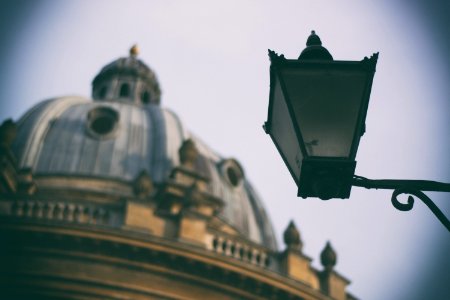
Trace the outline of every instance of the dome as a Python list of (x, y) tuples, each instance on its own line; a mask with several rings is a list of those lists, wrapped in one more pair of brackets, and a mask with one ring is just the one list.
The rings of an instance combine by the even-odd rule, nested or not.
[(326, 270), (321, 271), (311, 265), (312, 259), (303, 253), (301, 236), (294, 223), (290, 223), (284, 234), (285, 249), (278, 249), (274, 232), (261, 200), (246, 177), (244, 169), (236, 159), (219, 155), (190, 131), (175, 113), (159, 105), (159, 86), (155, 75), (137, 56), (137, 47), (132, 47), (129, 57), (120, 58), (103, 68), (93, 81), (93, 100), (77, 96), (59, 97), (40, 102), (30, 109), (16, 122), (6, 119), (0, 126), (0, 231), (5, 247), (1, 247), (6, 290), (5, 297), (11, 299), (57, 297), (63, 299), (228, 299), (329, 299), (344, 300), (355, 299), (345, 291), (349, 281), (334, 270), (336, 254), (328, 246), (320, 256)]
[[(176, 114), (155, 104), (142, 106), (120, 101), (92, 101), (85, 98), (72, 96), (52, 99), (42, 102), (31, 109), (19, 120), (16, 138), (11, 150), (16, 154), (20, 169), (31, 169), (36, 176), (44, 176), (85, 177), (132, 183), (143, 172), (147, 173), (155, 184), (161, 184), (169, 178), (173, 169), (181, 164), (179, 151), (184, 141), (189, 140), (193, 142), (200, 153), (194, 168), (208, 179), (205, 191), (224, 202), (224, 206), (219, 215), (220, 219), (248, 239), (271, 249), (276, 249), (276, 241), (271, 224), (258, 196), (244, 175), (242, 168), (236, 160), (223, 158), (213, 151), (200, 140), (188, 131)], [(110, 192), (120, 196), (120, 191), (115, 190)]]

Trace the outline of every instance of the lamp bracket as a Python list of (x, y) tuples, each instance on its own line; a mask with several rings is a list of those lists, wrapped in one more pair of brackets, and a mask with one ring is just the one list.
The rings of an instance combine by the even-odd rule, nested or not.
[[(393, 193), (391, 197), (391, 202), (396, 209), (403, 211), (408, 211), (412, 209), (414, 204), (414, 196), (421, 200), (433, 213), (446, 228), (450, 233), (450, 221), (444, 214), (423, 191), (442, 192), (450, 192), (450, 183), (446, 183), (424, 180), (394, 180), (390, 179), (374, 180), (360, 176), (354, 175), (352, 185), (362, 187), (369, 189), (392, 189)], [(398, 200), (399, 194), (409, 194), (407, 202), (403, 203)]]

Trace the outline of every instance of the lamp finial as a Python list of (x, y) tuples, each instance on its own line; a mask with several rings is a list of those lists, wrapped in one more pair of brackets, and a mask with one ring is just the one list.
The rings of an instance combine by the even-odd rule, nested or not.
[(315, 30), (312, 30), (310, 35), (307, 40), (306, 45), (309, 46), (321, 46), (322, 44), (322, 43), (319, 36), (316, 34)]

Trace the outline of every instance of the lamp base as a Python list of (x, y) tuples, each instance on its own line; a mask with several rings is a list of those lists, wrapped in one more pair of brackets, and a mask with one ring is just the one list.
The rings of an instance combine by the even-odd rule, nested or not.
[(352, 185), (352, 181), (356, 165), (356, 161), (343, 160), (342, 158), (307, 158), (302, 161), (302, 164), (300, 178), (298, 185), (298, 196), (303, 198), (312, 197), (317, 197), (323, 200), (328, 200), (334, 198), (348, 199), (350, 195)]

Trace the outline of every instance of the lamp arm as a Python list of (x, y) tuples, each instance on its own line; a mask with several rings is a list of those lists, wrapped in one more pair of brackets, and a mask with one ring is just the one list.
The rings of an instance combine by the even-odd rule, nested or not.
[[(403, 211), (408, 211), (412, 209), (414, 204), (414, 199), (411, 195), (416, 197), (426, 204), (433, 213), (446, 228), (450, 233), (450, 221), (444, 214), (423, 191), (446, 192), (450, 192), (450, 183), (443, 183), (434, 181), (422, 180), (395, 180), (389, 179), (375, 180), (355, 175), (352, 181), (352, 185), (362, 187), (369, 189), (390, 189), (394, 190), (390, 200), (396, 209)], [(408, 197), (407, 203), (401, 203), (397, 197), (401, 194), (411, 194)]]

